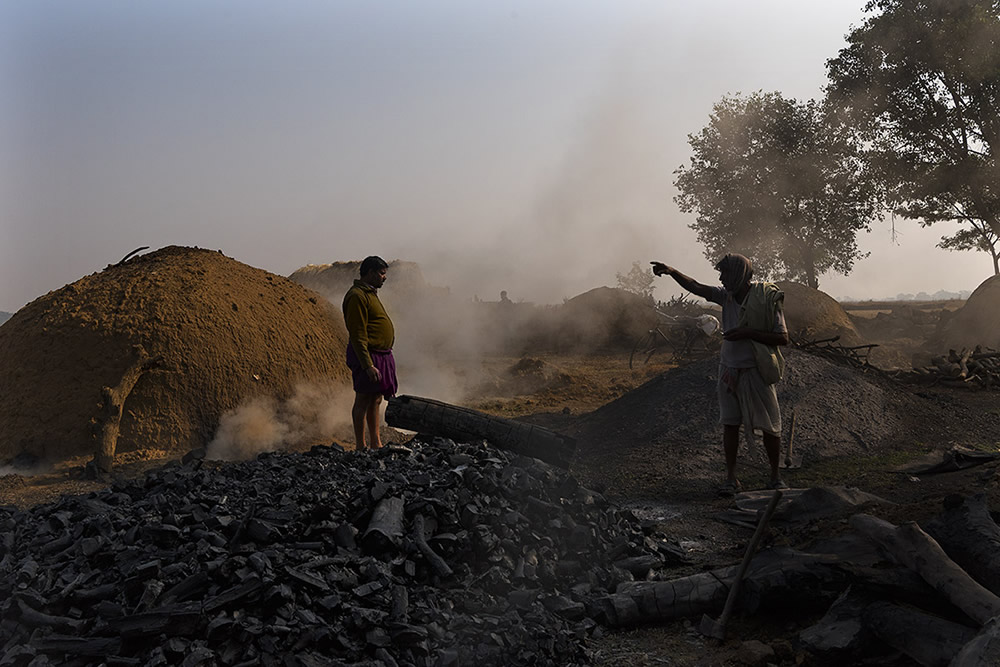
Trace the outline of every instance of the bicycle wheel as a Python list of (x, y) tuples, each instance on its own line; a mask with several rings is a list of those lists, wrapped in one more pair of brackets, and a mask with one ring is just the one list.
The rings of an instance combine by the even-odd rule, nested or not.
[(633, 369), (641, 363), (644, 365), (648, 363), (652, 355), (660, 348), (662, 341), (666, 341), (666, 337), (658, 330), (652, 330), (640, 338), (632, 349), (629, 358), (629, 368)]
[(673, 361), (679, 364), (683, 362), (698, 357), (695, 353), (695, 344), (703, 335), (700, 330), (692, 330), (688, 329), (678, 333), (673, 350)]

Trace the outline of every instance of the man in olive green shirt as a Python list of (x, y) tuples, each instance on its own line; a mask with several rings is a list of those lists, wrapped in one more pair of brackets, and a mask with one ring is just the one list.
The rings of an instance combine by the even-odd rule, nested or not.
[(356, 280), (344, 297), (343, 311), (349, 338), (346, 354), (347, 365), (351, 369), (354, 389), (356, 394), (352, 414), (357, 450), (365, 450), (365, 424), (367, 423), (371, 448), (382, 447), (379, 429), (379, 412), (382, 399), (395, 395), (398, 386), (392, 349), (394, 338), (394, 326), (376, 292), (385, 283), (388, 265), (381, 257), (369, 256), (360, 265), (360, 280)]

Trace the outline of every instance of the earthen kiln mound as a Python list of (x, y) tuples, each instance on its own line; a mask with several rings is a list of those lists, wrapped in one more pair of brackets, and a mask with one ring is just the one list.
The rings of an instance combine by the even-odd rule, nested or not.
[(1000, 350), (1000, 276), (992, 276), (983, 282), (968, 298), (964, 305), (949, 317), (942, 318), (940, 327), (932, 344), (936, 350), (972, 348), (978, 345)]
[(820, 290), (792, 282), (783, 281), (776, 284), (785, 293), (784, 312), (788, 329), (794, 340), (801, 342), (808, 340), (818, 340), (840, 336), (839, 344), (851, 346), (862, 344), (862, 339), (847, 313), (836, 300)]
[(135, 359), (134, 346), (139, 345), (151, 356), (163, 355), (163, 367), (143, 374), (125, 402), (117, 451), (153, 450), (184, 451), (210, 442), (222, 414), (256, 395), (286, 399), (301, 382), (348, 385), (349, 374), (342, 360), (347, 338), (340, 313), (317, 294), (285, 278), (246, 265), (213, 251), (172, 245), (92, 274), (29, 303), (0, 328), (0, 463), (24, 453), (53, 462), (94, 452), (93, 421), (99, 414), (102, 386), (115, 387)]

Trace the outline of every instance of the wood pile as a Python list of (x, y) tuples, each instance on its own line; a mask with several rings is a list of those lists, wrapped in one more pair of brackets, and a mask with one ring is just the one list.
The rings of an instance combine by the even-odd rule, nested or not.
[[(735, 564), (677, 577), (679, 565), (691, 572), (681, 548), (557, 467), (481, 443), (459, 444), (441, 437), (417, 436), (411, 443), (361, 454), (323, 446), (302, 454), (263, 454), (253, 461), (231, 464), (206, 463), (198, 451), (139, 480), (119, 482), (108, 489), (30, 509), (0, 507), (0, 665), (18, 667), (53, 665), (313, 666), (318, 665), (584, 665), (589, 661), (585, 643), (608, 628), (667, 622), (719, 612), (738, 573)], [(798, 634), (795, 654), (847, 664), (891, 663), (904, 654), (920, 665), (989, 665), (1000, 653), (1000, 532), (983, 497), (949, 497), (940, 516), (923, 524), (896, 525), (858, 512), (871, 501), (842, 494), (831, 517), (852, 514), (849, 531), (818, 538), (806, 548), (766, 547), (749, 563), (735, 612), (784, 613), (817, 620)], [(775, 516), (789, 522), (817, 518), (801, 509), (813, 490), (795, 494)]]
[(600, 494), (582, 487), (562, 469), (482, 444), (459, 445), (442, 438), (419, 437), (408, 445), (361, 454), (320, 446), (305, 454), (265, 454), (250, 462), (227, 464), (206, 463), (197, 452), (140, 480), (116, 483), (110, 489), (30, 509), (0, 507), (0, 665), (12, 665), (433, 665), (564, 665), (585, 663), (584, 640), (599, 630), (596, 601), (621, 583), (646, 576), (653, 569), (680, 562), (681, 549), (649, 534), (630, 512), (614, 509)]
[(971, 389), (987, 389), (1000, 388), (1000, 352), (993, 350), (986, 350), (978, 346), (973, 349), (966, 348), (959, 351), (951, 349), (946, 356), (939, 356), (931, 359), (931, 365), (915, 368), (911, 371), (899, 371), (889, 374), (894, 378), (908, 383)]
[(799, 349), (866, 372), (874, 372), (905, 383), (971, 389), (1000, 389), (1000, 352), (978, 346), (972, 349), (964, 348), (960, 351), (950, 349), (948, 354), (932, 358), (930, 365), (915, 368), (911, 370), (898, 370), (886, 371), (869, 364), (868, 355), (878, 344), (869, 344), (854, 346), (845, 346), (838, 343), (839, 337), (820, 340), (793, 340), (793, 344)]
[[(945, 501), (945, 511), (922, 527), (912, 522), (898, 526), (879, 518), (858, 512), (849, 519), (852, 532), (820, 540), (802, 551), (779, 546), (763, 551), (753, 561), (744, 580), (738, 608), (743, 612), (795, 612), (800, 617), (821, 616), (817, 622), (799, 633), (798, 645), (824, 664), (893, 664), (903, 654), (916, 664), (961, 667), (1000, 665), (1000, 528), (993, 520), (983, 495), (972, 497), (950, 496)], [(647, 623), (671, 621), (718, 611), (735, 581), (738, 567), (730, 566), (673, 579), (624, 582), (601, 602), (603, 612), (596, 619), (613, 626), (626, 627)]]
[(846, 346), (840, 343), (840, 335), (818, 340), (811, 340), (796, 336), (792, 338), (793, 345), (800, 350), (860, 369), (865, 370), (873, 368), (868, 361), (868, 356), (873, 348), (878, 347), (878, 344), (865, 344), (853, 346)]

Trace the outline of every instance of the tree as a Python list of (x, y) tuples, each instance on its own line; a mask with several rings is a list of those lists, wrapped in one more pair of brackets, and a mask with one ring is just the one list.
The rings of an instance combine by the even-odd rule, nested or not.
[(689, 166), (675, 170), (676, 201), (682, 212), (698, 214), (692, 226), (711, 261), (728, 252), (740, 252), (752, 258), (759, 274), (778, 279), (792, 279), (818, 288), (819, 276), (830, 270), (847, 275), (857, 259), (864, 257), (856, 245), (857, 232), (870, 230), (870, 225), (879, 215), (881, 197), (867, 170), (854, 133), (828, 116), (816, 101), (801, 103), (776, 93), (728, 96), (715, 105), (708, 124), (700, 133), (687, 137), (693, 152)]
[(870, 162), (886, 188), (888, 201), (898, 215), (919, 221), (926, 226), (943, 220), (955, 220), (972, 227), (942, 241), (941, 246), (956, 249), (981, 249), (993, 252), (995, 272), (998, 268), (994, 242), (1000, 234), (1000, 169), (996, 158), (1000, 149), (1000, 2), (993, 0), (872, 0), (865, 9), (876, 14), (847, 36), (848, 46), (828, 62), (827, 100), (857, 127), (870, 146)]
[(978, 250), (988, 252), (992, 259), (994, 270), (994, 275), (1000, 275), (1000, 248), (998, 248), (998, 237), (991, 227), (981, 220), (971, 219), (967, 221), (971, 228), (962, 229), (949, 237), (943, 237), (937, 246), (944, 249), (960, 251), (965, 250)]
[(629, 272), (625, 274), (620, 273), (616, 273), (617, 283), (619, 289), (647, 298), (651, 299), (654, 288), (654, 277), (651, 270), (643, 268), (638, 261), (634, 261)]

